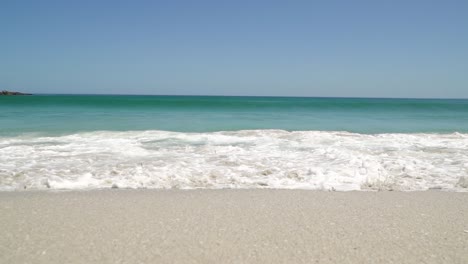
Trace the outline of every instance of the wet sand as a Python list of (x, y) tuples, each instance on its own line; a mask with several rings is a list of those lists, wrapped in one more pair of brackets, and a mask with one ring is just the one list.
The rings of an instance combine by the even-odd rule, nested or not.
[(0, 192), (0, 263), (468, 263), (468, 193), (453, 193), (436, 191), (420, 192), (325, 192), (294, 190), (195, 190), (189, 191), (131, 190), (48, 192)]

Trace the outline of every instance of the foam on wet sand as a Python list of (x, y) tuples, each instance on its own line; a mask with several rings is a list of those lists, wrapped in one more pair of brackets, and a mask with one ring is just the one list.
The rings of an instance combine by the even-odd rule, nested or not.
[(0, 190), (47, 189), (98, 189), (116, 186), (120, 188), (189, 189), (255, 189), (259, 188), (331, 190), (347, 191), (352, 190), (401, 190), (405, 191), (439, 189), (461, 192), (468, 192), (468, 182), (465, 178), (468, 174), (468, 134), (453, 133), (449, 134), (380, 134), (372, 135), (343, 132), (264, 130), (244, 130), (204, 133), (188, 133), (161, 131), (133, 131), (121, 132), (99, 131), (53, 137), (21, 136), (0, 138)]

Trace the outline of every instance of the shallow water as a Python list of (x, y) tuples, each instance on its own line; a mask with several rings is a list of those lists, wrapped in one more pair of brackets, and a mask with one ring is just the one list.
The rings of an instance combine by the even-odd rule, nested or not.
[(339, 190), (416, 190), (439, 189), (466, 192), (468, 180), (468, 100), (365, 99), (234, 97), (85, 96), (33, 96), (28, 97), (0, 97), (0, 190), (47, 189), (140, 188), (269, 188)]
[(46, 95), (40, 96), (0, 97), (0, 135), (16, 135), (29, 132), (54, 135), (90, 131), (106, 130), (115, 131), (142, 130), (159, 130), (185, 132), (207, 132), (264, 129), (331, 131), (344, 131), (360, 133), (468, 133), (468, 100), (377, 99), (257, 97), (216, 97), (164, 96), (95, 96)]

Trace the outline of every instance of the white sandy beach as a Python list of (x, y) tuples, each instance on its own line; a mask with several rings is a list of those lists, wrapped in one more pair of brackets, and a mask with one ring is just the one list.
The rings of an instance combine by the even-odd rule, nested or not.
[(327, 192), (292, 190), (195, 190), (191, 191), (131, 190), (47, 192), (0, 192), (0, 263), (468, 263), (468, 193), (461, 193), (430, 191), (424, 192)]

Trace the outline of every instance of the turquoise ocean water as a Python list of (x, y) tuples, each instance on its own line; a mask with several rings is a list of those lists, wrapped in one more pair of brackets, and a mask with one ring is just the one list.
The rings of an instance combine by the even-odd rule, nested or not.
[(158, 96), (78, 95), (40, 95), (34, 96), (0, 97), (0, 135), (17, 135), (23, 133), (34, 132), (48, 134), (59, 134), (101, 130), (117, 131), (140, 130), (160, 130), (186, 132), (205, 132), (262, 129), (333, 131), (344, 131), (362, 133), (415, 133), (422, 132), (435, 133), (468, 132), (468, 100), (414, 99), (317, 98), (259, 97)]
[(267, 188), (329, 190), (397, 190), (406, 191), (436, 189), (451, 191), (468, 191), (468, 100), (451, 100), (331, 98), (245, 97), (83, 95), (36, 95), (0, 97), (0, 191), (64, 189), (139, 188), (172, 189)]

